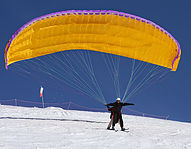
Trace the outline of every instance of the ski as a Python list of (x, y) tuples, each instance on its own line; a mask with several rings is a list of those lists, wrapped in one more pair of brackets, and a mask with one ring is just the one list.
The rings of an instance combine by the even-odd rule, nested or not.
[[(127, 128), (125, 129), (120, 131), (126, 132), (129, 132), (129, 128)], [(110, 129), (106, 129), (108, 130), (112, 130), (116, 132), (120, 130)]]
[(130, 129), (128, 128), (123, 129), (125, 130), (120, 130), (123, 131), (128, 131)]

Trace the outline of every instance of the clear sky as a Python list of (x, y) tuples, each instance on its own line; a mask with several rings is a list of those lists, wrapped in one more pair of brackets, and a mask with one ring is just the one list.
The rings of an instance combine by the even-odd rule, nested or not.
[[(109, 0), (72, 0), (68, 1), (64, 0), (30, 0), (32, 1), (24, 0), (15, 1), (17, 0), (0, 0), (0, 43), (1, 47), (0, 56), (0, 99), (11, 99), (15, 98), (20, 99), (36, 101), (40, 101), (39, 94), (39, 88), (40, 84), (33, 81), (33, 79), (27, 80), (10, 71), (6, 71), (4, 65), (4, 51), (6, 44), (14, 32), (24, 24), (34, 18), (50, 13), (73, 9), (102, 10), (114, 10), (128, 13), (136, 15), (152, 21), (164, 28), (176, 38), (180, 44), (182, 51), (181, 59), (179, 65), (178, 70), (169, 74), (165, 80), (159, 83), (155, 84), (151, 88), (144, 90), (131, 101), (135, 103), (134, 109), (147, 113), (163, 115), (170, 114), (170, 119), (182, 121), (191, 122), (191, 107), (190, 109), (191, 101), (190, 89), (191, 79), (190, 80), (191, 73), (190, 60), (191, 50), (190, 41), (191, 27), (190, 29), (191, 23), (190, 19), (191, 17), (191, 10), (190, 8), (191, 2), (187, 0), (162, 0), (158, 1), (150, 0)], [(55, 92), (55, 90), (47, 89), (52, 100), (57, 100), (62, 98), (61, 102), (71, 100), (71, 97), (75, 103), (74, 95), (70, 97), (71, 93), (64, 93), (61, 97), (59, 92)], [(104, 106), (95, 101), (91, 101), (92, 106), (102, 107)], [(83, 100), (80, 100), (81, 104), (84, 105)], [(72, 94), (76, 94), (73, 91)]]

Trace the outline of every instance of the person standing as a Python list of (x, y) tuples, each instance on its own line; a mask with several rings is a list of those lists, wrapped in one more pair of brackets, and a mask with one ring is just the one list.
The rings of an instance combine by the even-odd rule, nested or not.
[(117, 102), (106, 104), (106, 106), (113, 106), (113, 108), (112, 113), (113, 111), (112, 120), (113, 118), (112, 126), (112, 130), (115, 130), (115, 124), (119, 122), (120, 124), (121, 130), (124, 131), (125, 129), (123, 126), (123, 122), (122, 115), (121, 111), (123, 106), (131, 105), (135, 105), (132, 103), (124, 103), (120, 101), (120, 98), (117, 98), (116, 101)]
[(114, 107), (110, 107), (107, 105), (108, 112), (109, 111), (111, 111), (110, 118), (111, 119), (108, 125), (107, 129), (109, 130), (113, 122), (113, 113)]

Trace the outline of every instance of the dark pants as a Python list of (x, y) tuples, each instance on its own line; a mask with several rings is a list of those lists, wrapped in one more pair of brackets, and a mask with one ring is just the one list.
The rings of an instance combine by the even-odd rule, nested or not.
[(115, 124), (119, 122), (120, 123), (120, 127), (123, 128), (123, 123), (122, 114), (120, 113), (114, 113), (113, 118), (113, 122), (112, 127), (115, 127)]

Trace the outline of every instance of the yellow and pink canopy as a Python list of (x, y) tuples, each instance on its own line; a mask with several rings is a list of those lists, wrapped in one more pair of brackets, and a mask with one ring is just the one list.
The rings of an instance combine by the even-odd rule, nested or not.
[(173, 36), (161, 27), (152, 22), (134, 15), (115, 11), (105, 10), (70, 10), (68, 11), (58, 12), (46, 15), (36, 18), (24, 25), (13, 34), (6, 47), (5, 52), (5, 58), (6, 68), (12, 63), (45, 55), (66, 50), (83, 49), (114, 54), (139, 60), (150, 63), (169, 68), (173, 71), (176, 71), (180, 59), (181, 51), (179, 44)]

